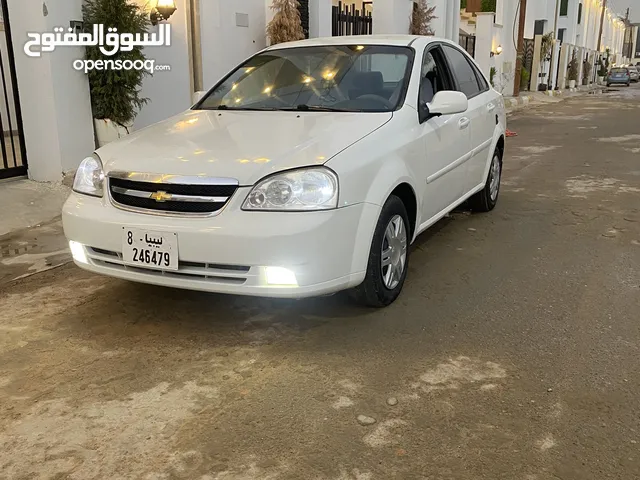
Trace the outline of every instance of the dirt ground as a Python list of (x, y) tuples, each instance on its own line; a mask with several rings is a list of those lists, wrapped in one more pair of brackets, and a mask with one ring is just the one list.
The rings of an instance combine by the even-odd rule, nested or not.
[(68, 264), (58, 221), (0, 238), (6, 250), (32, 246), (29, 257), (6, 253), (0, 260), (0, 479), (380, 480), (385, 479), (456, 480), (592, 480), (640, 479), (640, 87), (600, 96), (591, 95), (521, 112), (509, 120), (518, 137), (508, 139), (503, 190), (498, 208), (485, 216), (458, 211), (421, 237), (413, 247), (408, 281), (401, 299), (388, 309), (375, 311), (353, 307), (341, 296), (293, 302), (233, 297), (165, 289), (95, 276)]

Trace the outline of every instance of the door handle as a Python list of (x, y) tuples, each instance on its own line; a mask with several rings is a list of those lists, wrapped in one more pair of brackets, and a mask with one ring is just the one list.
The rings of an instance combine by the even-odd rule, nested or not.
[(487, 109), (489, 112), (493, 112), (491, 111), (495, 110), (495, 104), (491, 103), (490, 102), (487, 106)]
[(460, 130), (466, 129), (469, 126), (470, 122), (471, 121), (467, 118), (465, 117), (461, 119), (460, 120), (458, 125)]

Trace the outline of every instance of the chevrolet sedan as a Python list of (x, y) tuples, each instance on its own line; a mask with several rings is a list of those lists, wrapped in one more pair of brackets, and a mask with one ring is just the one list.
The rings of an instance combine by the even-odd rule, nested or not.
[(223, 78), (188, 111), (102, 147), (82, 162), (74, 179), (74, 190), (63, 209), (64, 228), (76, 264), (92, 272), (149, 284), (231, 294), (292, 298), (319, 296), (349, 290), (356, 300), (371, 307), (386, 307), (400, 295), (409, 269), (411, 242), (432, 225), (465, 201), (476, 212), (493, 210), (499, 197), (506, 124), (504, 102), (470, 56), (455, 43), (431, 37), (401, 36), (358, 36), (308, 40), (271, 46), (248, 59)]

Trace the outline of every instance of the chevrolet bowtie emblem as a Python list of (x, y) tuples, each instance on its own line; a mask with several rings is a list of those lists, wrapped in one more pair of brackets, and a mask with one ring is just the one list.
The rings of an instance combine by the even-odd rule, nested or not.
[(172, 194), (163, 191), (159, 191), (150, 195), (150, 198), (156, 201), (157, 202), (164, 202), (168, 201), (172, 199)]

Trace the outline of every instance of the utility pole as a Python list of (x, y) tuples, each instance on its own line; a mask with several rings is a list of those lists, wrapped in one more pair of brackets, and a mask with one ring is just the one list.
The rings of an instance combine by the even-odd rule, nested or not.
[(518, 97), (520, 92), (521, 74), (524, 56), (524, 39), (526, 15), (527, 0), (519, 0), (519, 25), (518, 30), (517, 53), (514, 82), (514, 97)]
[(603, 3), (602, 11), (601, 15), (599, 33), (597, 51), (600, 52), (601, 50), (601, 45), (603, 32), (604, 18), (606, 10), (607, 4), (607, 0), (604, 0)]
[(633, 55), (631, 55), (632, 43), (631, 35), (632, 31), (630, 28), (630, 23), (629, 19), (630, 13), (630, 8), (627, 8), (625, 19), (625, 47), (626, 58), (633, 58)]

